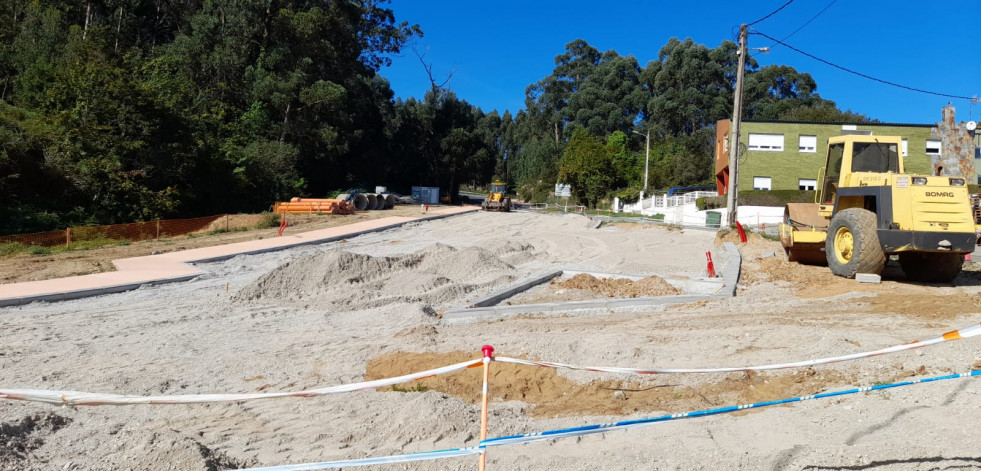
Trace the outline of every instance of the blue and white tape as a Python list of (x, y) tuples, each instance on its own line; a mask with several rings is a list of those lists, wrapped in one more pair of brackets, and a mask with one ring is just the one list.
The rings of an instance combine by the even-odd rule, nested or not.
[(859, 387), (845, 390), (771, 401), (688, 412), (643, 419), (639, 419), (530, 433), (526, 434), (491, 438), (484, 440), (476, 447), (454, 449), (372, 458), (256, 468), (247, 468), (248, 471), (288, 471), (333, 469), (347, 467), (449, 458), (484, 453), (487, 447), (509, 446), (539, 441), (580, 436), (641, 427), (669, 421), (723, 414), (743, 410), (773, 406), (893, 388), (967, 377), (981, 376), (981, 370), (887, 384)]
[(460, 457), (484, 453), (480, 447), (473, 447), (423, 452), (401, 455), (396, 455), (380, 457), (338, 461), (318, 462), (290, 465), (284, 465), (256, 468), (244, 468), (235, 471), (301, 471), (344, 468), (384, 464), (431, 460)]
[(871, 391), (887, 389), (917, 384), (975, 376), (981, 376), (981, 369), (968, 372), (880, 385), (861, 387), (845, 390), (757, 403), (733, 406), (674, 414), (657, 417), (593, 425), (510, 436), (492, 438), (482, 441), (479, 446), (488, 447), (510, 445), (562, 438), (580, 436), (638, 427), (656, 423), (689, 418), (700, 417), (722, 414), (749, 409), (800, 402), (807, 400), (820, 399)]

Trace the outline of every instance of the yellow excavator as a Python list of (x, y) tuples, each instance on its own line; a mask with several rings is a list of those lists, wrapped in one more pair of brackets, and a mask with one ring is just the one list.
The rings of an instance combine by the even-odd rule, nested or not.
[(494, 211), (509, 212), (512, 208), (511, 200), (509, 196), (507, 196), (507, 183), (496, 180), (491, 183), (491, 187), (489, 195), (482, 203), (481, 208), (486, 211)]
[(945, 282), (952, 280), (961, 270), (965, 254), (973, 251), (976, 243), (975, 224), (965, 178), (955, 176), (931, 176), (906, 174), (901, 153), (903, 138), (887, 136), (847, 135), (830, 138), (825, 166), (819, 172), (815, 203), (794, 203), (786, 205), (783, 223), (779, 225), (780, 238), (789, 260), (805, 263), (827, 264), (835, 275), (851, 278), (859, 273), (880, 274), (890, 255), (898, 255), (900, 266), (910, 281)]

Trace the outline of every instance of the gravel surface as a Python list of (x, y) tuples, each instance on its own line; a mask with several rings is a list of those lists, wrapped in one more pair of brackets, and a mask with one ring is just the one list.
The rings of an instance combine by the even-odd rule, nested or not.
[[(754, 238), (742, 246), (743, 280), (735, 298), (626, 312), (514, 317), (499, 321), (444, 325), (438, 313), (533, 275), (555, 269), (692, 279), (704, 277), (706, 250), (723, 267), (724, 253), (715, 233), (646, 226), (589, 228), (586, 217), (519, 212), (476, 213), (414, 224), (342, 241), (202, 265), (209, 273), (194, 280), (94, 298), (0, 309), (0, 387), (86, 391), (125, 394), (168, 394), (290, 391), (378, 378), (479, 357), (480, 345), (493, 344), (498, 355), (585, 365), (670, 368), (757, 365), (867, 351), (934, 336), (981, 321), (981, 280), (974, 264), (951, 285), (912, 284), (887, 269), (881, 284), (869, 285), (831, 277), (825, 268), (787, 263), (777, 242)], [(479, 369), (397, 387), (317, 398), (268, 400), (232, 404), (63, 408), (15, 401), (0, 402), (0, 469), (218, 469), (369, 457), (476, 445), (479, 434)], [(981, 467), (975, 428), (981, 417), (981, 383), (969, 378), (674, 422), (628, 430), (489, 450), (488, 469), (785, 469), (792, 470), (859, 469), (891, 470), (966, 469)], [(964, 371), (981, 366), (981, 349), (974, 338), (892, 355), (811, 368), (755, 374), (660, 375), (640, 377), (492, 364), (489, 437), (704, 409)], [(475, 469), (476, 456), (383, 466), (376, 469)]]

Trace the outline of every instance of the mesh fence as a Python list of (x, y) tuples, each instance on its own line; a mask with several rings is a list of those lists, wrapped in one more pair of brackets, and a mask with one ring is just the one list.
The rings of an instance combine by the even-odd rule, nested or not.
[(35, 233), (0, 236), (0, 244), (15, 243), (30, 245), (49, 247), (68, 244), (74, 242), (102, 239), (136, 241), (177, 236), (200, 231), (206, 229), (216, 221), (226, 216), (224, 215), (209, 216), (189, 219), (161, 220), (114, 225), (73, 227), (64, 230)]

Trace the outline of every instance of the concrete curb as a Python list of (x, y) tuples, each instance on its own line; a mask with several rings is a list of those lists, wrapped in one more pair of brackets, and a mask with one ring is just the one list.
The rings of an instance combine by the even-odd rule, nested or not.
[(727, 253), (727, 261), (723, 273), (724, 290), (727, 296), (732, 297), (736, 296), (736, 291), (741, 270), (741, 254), (736, 245), (730, 242), (725, 242), (724, 247)]
[[(741, 255), (735, 244), (726, 242), (724, 246), (728, 257), (723, 274), (721, 286), (715, 294), (694, 294), (621, 299), (607, 299), (565, 302), (499, 306), (494, 304), (560, 275), (583, 273), (587, 272), (558, 270), (511, 285), (503, 290), (473, 302), (466, 306), (447, 310), (441, 316), (442, 322), (449, 324), (478, 321), (497, 320), (520, 314), (550, 314), (558, 312), (565, 313), (572, 311), (609, 311), (688, 303), (706, 300), (724, 299), (735, 296), (736, 289), (740, 273)], [(632, 279), (641, 278), (636, 276), (611, 274), (608, 276)], [(698, 284), (710, 286), (718, 284), (710, 281), (702, 281)]]
[(375, 232), (380, 232), (400, 227), (413, 222), (431, 221), (476, 211), (480, 208), (454, 208), (445, 208), (440, 213), (413, 218), (396, 216), (307, 232), (281, 238), (257, 240), (126, 259), (112, 260), (118, 271), (32, 282), (14, 283), (0, 285), (0, 307), (23, 305), (38, 301), (48, 302), (70, 300), (115, 293), (136, 289), (142, 286), (187, 281), (197, 277), (206, 272), (191, 265), (225, 260), (241, 255), (261, 254), (306, 245), (327, 243)]
[(540, 284), (547, 282), (552, 279), (563, 274), (563, 270), (556, 270), (514, 284), (503, 290), (481, 298), (470, 303), (466, 308), (488, 307), (495, 305), (501, 301)]

